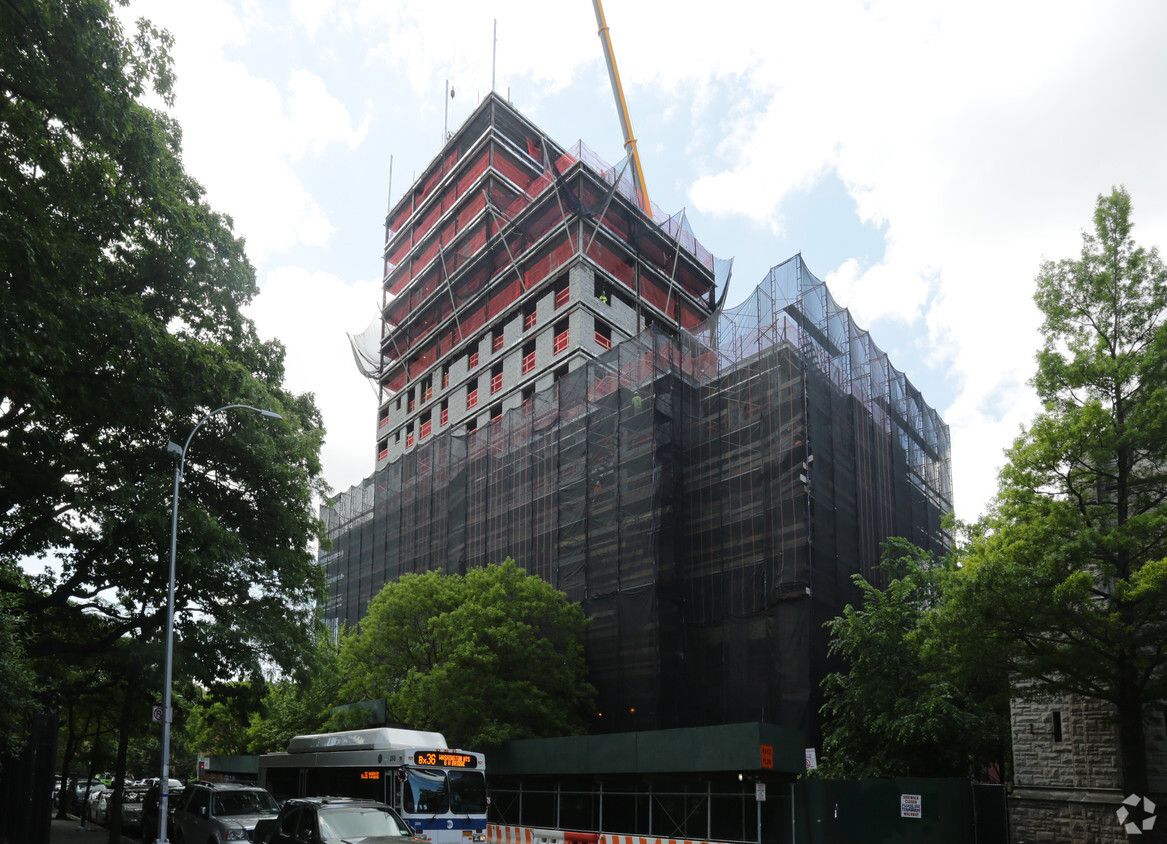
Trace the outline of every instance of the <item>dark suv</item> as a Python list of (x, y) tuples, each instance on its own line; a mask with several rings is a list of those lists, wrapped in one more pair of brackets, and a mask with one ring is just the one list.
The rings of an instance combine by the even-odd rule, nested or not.
[(272, 818), (279, 812), (279, 805), (264, 788), (232, 783), (218, 783), (198, 782), (186, 786), (173, 814), (173, 834), (167, 836), (176, 844), (224, 844), (228, 842), (253, 841), (256, 823), (263, 818)]
[(262, 820), (256, 831), (256, 841), (265, 844), (328, 844), (332, 842), (360, 841), (364, 844), (427, 844), (426, 840), (415, 836), (408, 824), (389, 806), (372, 801), (346, 798), (312, 797), (287, 800), (282, 807), (278, 818), (273, 821)]

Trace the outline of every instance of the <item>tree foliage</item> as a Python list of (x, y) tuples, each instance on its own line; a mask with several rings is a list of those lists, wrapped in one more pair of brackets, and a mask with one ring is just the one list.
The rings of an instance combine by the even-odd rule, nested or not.
[[(314, 604), (324, 586), (310, 546), (320, 531), (312, 500), (322, 489), (318, 454), (324, 431), (313, 398), (284, 388), (284, 350), (278, 342), (263, 341), (242, 309), (257, 292), (254, 272), (228, 218), (208, 207), (201, 186), (183, 170), (179, 128), (165, 112), (143, 104), (146, 97), (169, 105), (173, 88), (169, 35), (142, 21), (131, 34), (123, 30), (108, 0), (3, 0), (0, 4), (0, 291), (0, 591), (43, 687), (63, 700), (73, 668), (98, 671), (121, 743), (116, 760), (124, 767), (132, 731), (148, 704), (160, 702), (174, 466), (166, 441), (182, 442), (210, 410), (238, 402), (274, 410), (284, 417), (277, 423), (248, 412), (218, 413), (200, 428), (187, 453), (180, 499), (176, 595), (175, 686), (256, 674), (266, 659), (293, 666), (308, 642)], [(43, 574), (19, 575), (41, 558)]]
[(1143, 723), (1149, 707), (1167, 702), (1167, 345), (1167, 274), (1156, 250), (1137, 247), (1131, 236), (1131, 199), (1124, 189), (1097, 198), (1093, 233), (1084, 234), (1080, 258), (1045, 263), (1037, 277), (1036, 301), (1044, 316), (1043, 337), (1034, 384), (1045, 408), (1011, 446), (992, 510), (973, 531), (962, 577), (954, 579), (948, 621), (1004, 655), (1016, 679), (1016, 694), (1074, 693), (1113, 704), (1118, 717), (1124, 790), (1145, 793), (1147, 782)]
[(581, 730), (595, 691), (587, 680), (583, 635), (587, 621), (581, 609), (539, 577), (528, 575), (509, 558), (501, 565), (472, 570), (463, 576), (432, 573), (405, 576), (387, 586), (371, 601), (368, 614), (342, 644), (342, 662), (348, 682), (345, 690), (350, 700), (385, 698), (392, 717), (413, 728), (439, 730), (457, 746), (477, 748), (510, 739), (578, 734)]
[(195, 702), (185, 727), (186, 742), (203, 754), (218, 755), (242, 755), (248, 753), (247, 730), (254, 713), (258, 711), (265, 691), (265, 683), (250, 681), (216, 683)]
[[(177, 617), (180, 669), (206, 680), (256, 668), (259, 652), (292, 661), (305, 637), (301, 616), (286, 609), (311, 603), (320, 593), (321, 579), (308, 544), (319, 532), (311, 497), (319, 489), (321, 420), (312, 398), (285, 390), (282, 346), (261, 340), (241, 309), (257, 291), (253, 272), (229, 219), (207, 207), (202, 189), (182, 168), (179, 129), (167, 115), (138, 101), (150, 91), (168, 100), (172, 83), (168, 36), (141, 22), (132, 38), (123, 31), (106, 0), (5, 0), (0, 10), (0, 285), (0, 559), (10, 562), (48, 556), (47, 574), (32, 583), (9, 577), (0, 581), (18, 613), (41, 619), (29, 653), (87, 657), (123, 637), (155, 644), (164, 622), (173, 462), (166, 441), (183, 442), (199, 418), (212, 409), (237, 401), (278, 411), (285, 421), (275, 423), (244, 411), (217, 415), (202, 427), (188, 452), (180, 502)], [(63, 615), (94, 613), (110, 621), (99, 639), (71, 640)]]
[(0, 677), (5, 678), (0, 685), (0, 759), (14, 755), (23, 747), (28, 718), (37, 705), (36, 696), (38, 685), (33, 669), (25, 655), (24, 648), (24, 637), (20, 628), (20, 620), (7, 609), (10, 599), (0, 595)]
[(321, 625), (316, 632), (313, 646), (305, 663), (295, 674), (269, 680), (259, 708), (252, 716), (246, 732), (248, 751), (256, 754), (286, 750), (289, 740), (296, 735), (319, 733), (330, 729), (330, 711), (342, 700), (341, 691), (343, 680), (340, 664), (340, 641)]
[(879, 574), (887, 578), (887, 586), (881, 589), (858, 574), (852, 578), (863, 594), (861, 606), (847, 605), (842, 615), (828, 622), (830, 656), (841, 658), (846, 668), (830, 674), (824, 679), (823, 775), (850, 778), (906, 776), (981, 776), (1002, 758), (1008, 726), (1001, 698), (992, 694), (1005, 680), (1000, 672), (969, 680), (952, 671), (928, 621), (938, 604), (944, 575), (951, 565), (901, 539), (891, 539), (886, 543)]

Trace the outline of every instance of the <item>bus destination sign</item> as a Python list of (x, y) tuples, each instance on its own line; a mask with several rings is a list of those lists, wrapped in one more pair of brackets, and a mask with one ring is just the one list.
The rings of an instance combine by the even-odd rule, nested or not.
[(477, 768), (477, 759), (473, 754), (448, 751), (433, 750), (429, 751), (421, 751), (413, 753), (413, 761), (415, 765), (432, 767), (436, 766), (458, 768)]

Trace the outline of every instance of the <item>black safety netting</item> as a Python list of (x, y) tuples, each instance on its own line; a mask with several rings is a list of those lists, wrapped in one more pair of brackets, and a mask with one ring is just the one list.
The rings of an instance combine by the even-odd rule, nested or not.
[(951, 543), (940, 521), (951, 508), (949, 429), (797, 257), (775, 268), (747, 302), (675, 337), (651, 328), (559, 379), (555, 386), (471, 434), (462, 429), (437, 436), (384, 467), (323, 511), (332, 550), (322, 555), (331, 591), (326, 616), (356, 624), (381, 586), (409, 572), (459, 572), (511, 558), (581, 603), (592, 622), (586, 638), (591, 679), (598, 691), (596, 731), (624, 731), (762, 720), (814, 731), (818, 684), (827, 667), (824, 622), (855, 597), (851, 574), (871, 574), (884, 538), (898, 535), (940, 552)]

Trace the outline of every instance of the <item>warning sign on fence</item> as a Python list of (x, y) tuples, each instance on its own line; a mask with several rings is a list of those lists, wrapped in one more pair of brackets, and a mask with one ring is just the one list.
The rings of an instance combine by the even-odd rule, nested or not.
[(901, 818), (916, 818), (918, 819), (922, 817), (922, 799), (921, 795), (915, 794), (901, 794)]

